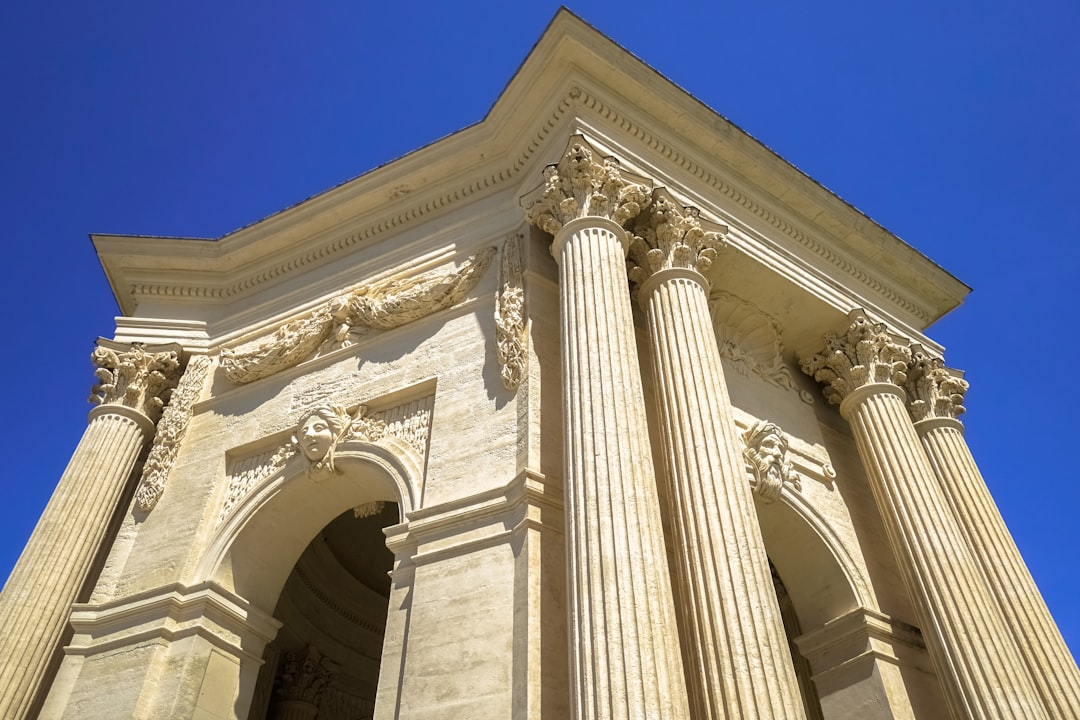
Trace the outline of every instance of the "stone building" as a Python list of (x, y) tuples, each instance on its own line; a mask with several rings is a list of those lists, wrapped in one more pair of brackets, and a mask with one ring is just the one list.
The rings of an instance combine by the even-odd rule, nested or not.
[(963, 301), (963, 284), (564, 10), (558, 15), (483, 122), (217, 241), (96, 235), (94, 242), (124, 315), (94, 351), (97, 401), (84, 436), (0, 598), (0, 716), (14, 718), (527, 718), (678, 719), (1072, 718), (1080, 704), (1080, 675), (978, 473), (958, 421), (967, 384), (923, 329)]

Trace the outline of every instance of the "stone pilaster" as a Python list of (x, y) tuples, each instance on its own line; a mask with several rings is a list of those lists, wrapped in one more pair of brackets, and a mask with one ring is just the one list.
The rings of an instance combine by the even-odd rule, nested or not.
[(751, 493), (707, 301), (709, 287), (702, 273), (716, 256), (720, 233), (704, 231), (693, 210), (684, 209), (658, 190), (650, 207), (636, 221), (630, 255), (634, 265), (629, 273), (648, 320), (671, 512), (687, 674), (693, 717), (703, 720), (801, 718), (805, 715)]
[(91, 400), (100, 404), (91, 411), (87, 428), (0, 596), (0, 703), (0, 717), (21, 719), (34, 712), (43, 686), (53, 675), (67, 634), (70, 609), (85, 589), (94, 565), (137, 462), (153, 432), (162, 407), (177, 379), (179, 346), (145, 348), (100, 340), (92, 355), (98, 381)]
[(903, 387), (910, 360), (910, 349), (894, 342), (884, 325), (873, 323), (855, 312), (845, 334), (827, 334), (825, 350), (802, 361), (803, 370), (825, 385), (824, 394), (830, 402), (837, 403), (851, 427), (875, 500), (954, 719), (998, 720), (1047, 717), (1015, 644), (1008, 635), (1003, 618), (988, 589), (981, 570), (957, 524), (907, 412)]
[(559, 266), (563, 365), (565, 484), (572, 710), (573, 719), (627, 720), (681, 718), (689, 716), (647, 428), (625, 265), (629, 237), (622, 226), (649, 202), (648, 188), (628, 180), (613, 161), (597, 161), (583, 141), (576, 139), (558, 165), (550, 168), (542, 197), (528, 208), (529, 221), (555, 236), (552, 251)]
[(965, 411), (962, 403), (969, 384), (947, 368), (941, 360), (930, 356), (919, 346), (912, 346), (913, 357), (906, 384), (911, 414), (941, 488), (989, 584), (990, 589), (1005, 618), (1005, 624), (1028, 666), (1035, 684), (1052, 718), (1075, 718), (1080, 710), (1080, 673), (989, 492), (964, 438), (963, 427), (957, 417)]

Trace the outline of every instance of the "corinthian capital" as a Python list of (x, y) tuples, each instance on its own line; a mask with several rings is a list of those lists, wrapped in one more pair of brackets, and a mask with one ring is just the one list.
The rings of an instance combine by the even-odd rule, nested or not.
[(602, 217), (621, 225), (636, 217), (649, 202), (650, 187), (627, 179), (614, 158), (594, 159), (594, 152), (580, 136), (575, 136), (562, 159), (546, 169), (546, 180), (540, 198), (529, 204), (526, 211), (529, 222), (554, 236), (569, 221), (585, 217)]
[(950, 418), (955, 419), (966, 411), (962, 401), (970, 385), (957, 372), (946, 367), (942, 359), (931, 356), (918, 344), (914, 344), (910, 347), (912, 355), (905, 387), (908, 395), (908, 408), (915, 422), (932, 418)]
[(884, 324), (872, 322), (858, 310), (850, 314), (851, 323), (843, 334), (826, 333), (824, 350), (802, 360), (801, 367), (804, 372), (825, 385), (823, 393), (829, 403), (838, 404), (851, 392), (862, 386), (878, 383), (888, 383), (903, 387), (906, 380), (911, 353), (908, 347), (896, 343)]
[(101, 405), (116, 404), (134, 409), (156, 423), (180, 377), (178, 352), (180, 348), (177, 344), (145, 347), (140, 343), (126, 344), (100, 339), (90, 358), (97, 368), (94, 373), (97, 381), (89, 401)]
[(723, 237), (729, 228), (718, 224), (716, 231), (707, 231), (702, 226), (697, 208), (680, 206), (665, 190), (656, 189), (648, 208), (638, 216), (631, 230), (633, 235), (629, 252), (631, 267), (629, 275), (631, 281), (639, 285), (659, 270), (675, 268), (695, 270), (703, 274), (715, 259), (717, 251), (724, 245)]

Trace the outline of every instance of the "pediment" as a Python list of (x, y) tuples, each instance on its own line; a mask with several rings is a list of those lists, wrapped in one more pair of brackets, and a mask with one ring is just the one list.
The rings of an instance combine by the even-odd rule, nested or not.
[[(411, 261), (397, 237), (419, 232), (438, 218), (440, 227), (469, 227), (468, 206), (498, 194), (506, 194), (502, 220), (512, 224), (521, 197), (540, 183), (542, 167), (557, 160), (571, 134), (582, 133), (597, 147), (733, 229), (727, 241), (742, 263), (753, 262), (772, 278), (801, 286), (820, 306), (818, 313), (841, 317), (852, 307), (867, 307), (899, 329), (917, 332), (959, 304), (969, 289), (955, 278), (568, 11), (560, 11), (485, 117), (480, 122), (289, 208), (216, 239), (202, 239), (93, 235), (93, 241), (124, 315), (206, 321), (213, 345), (216, 325), (234, 303), (256, 297), (288, 297), (281, 301), (295, 307), (333, 292), (339, 274), (331, 271), (397, 252), (402, 263)], [(322, 285), (297, 281), (316, 270), (326, 279)], [(266, 309), (267, 316), (288, 311), (286, 306)]]

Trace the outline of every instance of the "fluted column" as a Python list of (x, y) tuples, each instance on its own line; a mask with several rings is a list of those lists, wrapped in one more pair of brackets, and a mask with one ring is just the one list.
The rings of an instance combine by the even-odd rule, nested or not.
[(596, 162), (590, 149), (578, 139), (557, 166), (550, 167), (542, 197), (528, 208), (529, 221), (554, 235), (552, 250), (559, 266), (563, 368), (565, 477), (572, 708), (574, 719), (627, 720), (685, 718), (689, 716), (647, 428), (625, 267), (628, 238), (622, 225), (637, 214), (649, 199), (647, 187), (628, 181), (612, 161)]
[(989, 587), (1005, 618), (1005, 624), (1029, 668), (1035, 684), (1052, 718), (1080, 718), (1080, 672), (1052, 617), (991, 496), (964, 438), (963, 426), (957, 417), (965, 411), (962, 403), (969, 384), (945, 366), (940, 359), (929, 356), (918, 346), (912, 346), (913, 358), (906, 385), (912, 417), (941, 488), (989, 583)]
[(99, 382), (91, 399), (101, 404), (90, 412), (88, 426), (0, 596), (0, 717), (18, 719), (28, 716), (59, 655), (71, 607), (83, 590), (118, 505), (161, 412), (162, 398), (175, 383), (178, 368), (177, 347), (147, 349), (100, 340), (92, 356)]
[(903, 388), (911, 355), (907, 347), (896, 344), (883, 326), (856, 314), (844, 335), (827, 334), (825, 351), (803, 360), (803, 370), (825, 384), (825, 396), (830, 402), (839, 403), (841, 415), (848, 419), (896, 560), (911, 598), (934, 666), (944, 689), (952, 716), (957, 719), (999, 720), (1047, 717), (1018, 650), (1005, 629), (1005, 622), (988, 589), (981, 570), (957, 524), (907, 412)]
[(631, 279), (637, 284), (637, 297), (647, 314), (660, 417), (675, 549), (675, 565), (684, 631), (687, 678), (694, 718), (702, 720), (801, 718), (805, 715), (754, 505), (707, 302), (708, 286), (702, 272), (712, 263), (720, 234), (703, 230), (694, 210), (682, 208), (658, 190), (650, 207), (639, 216), (633, 228)]

